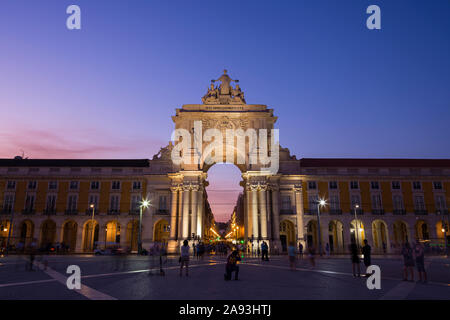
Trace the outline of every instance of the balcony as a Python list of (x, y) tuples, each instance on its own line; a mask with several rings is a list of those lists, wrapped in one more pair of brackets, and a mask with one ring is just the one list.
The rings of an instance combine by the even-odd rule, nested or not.
[(402, 209), (394, 209), (393, 212), (394, 215), (406, 215), (406, 210)]
[(22, 214), (25, 215), (33, 215), (35, 214), (35, 210), (30, 208), (26, 208), (22, 210)]
[(449, 213), (448, 209), (437, 209), (436, 211), (436, 215), (449, 215)]
[(317, 215), (317, 209), (306, 209), (305, 211), (304, 209), (304, 214), (307, 215)]
[(92, 216), (93, 212), (95, 214), (93, 215), (97, 215), (99, 214), (99, 210), (97, 209), (91, 210), (93, 209), (86, 209), (85, 214), (87, 216)]
[(78, 215), (78, 210), (76, 209), (66, 209), (65, 211), (65, 215)]
[(110, 209), (107, 211), (107, 215), (120, 215), (120, 210), (116, 209)]
[(329, 212), (329, 214), (332, 215), (341, 215), (342, 213), (342, 209), (331, 209), (330, 207)]
[(292, 209), (281, 209), (279, 213), (281, 215), (290, 215), (294, 214), (294, 213)]
[(131, 215), (139, 215), (140, 213), (140, 209), (131, 209), (128, 214)]
[(156, 213), (159, 214), (169, 214), (169, 210), (167, 209), (158, 209)]
[(4, 214), (4, 215), (8, 214), (12, 214), (13, 211), (12, 208), (1, 208), (0, 210), (0, 214)]
[(384, 215), (384, 209), (372, 209), (372, 215)]
[(423, 209), (419, 209), (421, 210), (417, 210), (413, 211), (415, 212), (415, 215), (426, 215), (428, 214), (427, 210)]
[(354, 215), (355, 213), (356, 210), (356, 214), (359, 215), (363, 215), (364, 213), (363, 209), (362, 208), (358, 208), (356, 209), (352, 209), (350, 213), (350, 214)]
[(46, 208), (45, 210), (44, 208), (43, 214), (46, 215), (56, 215), (56, 209), (54, 208)]

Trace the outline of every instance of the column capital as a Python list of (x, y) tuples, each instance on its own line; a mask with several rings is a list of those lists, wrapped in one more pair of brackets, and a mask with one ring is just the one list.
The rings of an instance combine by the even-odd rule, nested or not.
[(295, 184), (293, 188), (294, 192), (301, 192), (302, 190), (302, 185), (301, 183), (299, 184)]

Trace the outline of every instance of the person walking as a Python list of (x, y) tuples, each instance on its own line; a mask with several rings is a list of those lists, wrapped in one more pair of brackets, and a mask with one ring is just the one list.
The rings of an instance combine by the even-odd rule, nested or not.
[(326, 243), (325, 252), (326, 250), (326, 256), (329, 257), (330, 255), (330, 248), (329, 243)]
[(184, 265), (186, 268), (186, 276), (188, 276), (189, 257), (189, 252), (190, 248), (186, 239), (185, 241), (184, 239), (183, 244), (181, 247), (181, 253), (179, 261), (180, 263), (180, 278), (182, 275), (182, 271)]
[(363, 261), (366, 268), (366, 276), (368, 276), (367, 269), (371, 264), (371, 247), (368, 243), (367, 239), (364, 239), (364, 246), (362, 247)]
[(238, 264), (241, 259), (237, 250), (235, 250), (228, 256), (226, 266), (226, 273), (224, 274), (224, 278), (226, 281), (231, 280), (233, 270), (235, 273), (235, 279), (233, 280), (238, 280), (239, 268)]
[(427, 281), (427, 276), (424, 264), (424, 249), (422, 245), (418, 239), (417, 239), (414, 247), (414, 251), (415, 261), (417, 269), (419, 275), (419, 279), (418, 282), (421, 282), (426, 283)]
[(403, 246), (401, 253), (403, 257), (404, 261), (403, 276), (403, 281), (408, 281), (408, 271), (410, 272), (411, 276), (411, 281), (414, 281), (414, 269), (413, 271), (414, 264), (413, 251), (409, 243), (407, 241)]
[(353, 276), (356, 277), (356, 268), (358, 272), (357, 276), (359, 277), (361, 276), (360, 265), (360, 260), (359, 255), (358, 248), (355, 242), (352, 242), (350, 246), (350, 251), (352, 264), (352, 268)]
[(264, 241), (263, 241), (261, 246), (262, 256), (262, 260), (265, 261), (269, 261), (268, 254), (268, 246), (266, 242)]
[(294, 243), (295, 242), (290, 242), (288, 248), (288, 257), (291, 271), (295, 271), (296, 263), (296, 249)]
[(299, 256), (301, 260), (303, 257), (303, 244), (300, 242), (298, 246)]

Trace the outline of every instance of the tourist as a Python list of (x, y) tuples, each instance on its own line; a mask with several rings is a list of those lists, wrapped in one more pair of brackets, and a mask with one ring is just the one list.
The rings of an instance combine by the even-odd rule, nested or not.
[(192, 246), (193, 250), (193, 259), (194, 259), (196, 255), (197, 247), (194, 242), (193, 244), (193, 248)]
[(288, 248), (288, 255), (290, 267), (291, 271), (295, 271), (296, 257), (296, 249), (294, 243), (295, 242), (290, 242)]
[(190, 248), (186, 239), (185, 241), (184, 239), (183, 244), (181, 247), (181, 253), (179, 263), (180, 261), (180, 278), (182, 275), (182, 271), (184, 265), (186, 268), (186, 276), (188, 276), (189, 255), (189, 252)]
[(371, 247), (368, 243), (367, 239), (364, 239), (364, 246), (362, 247), (363, 261), (366, 268), (366, 276), (368, 276), (367, 269), (371, 264)]
[(424, 264), (424, 249), (422, 245), (418, 239), (417, 239), (416, 243), (414, 247), (414, 253), (417, 270), (419, 275), (419, 279), (418, 282), (421, 282), (426, 283), (427, 281), (427, 276)]
[(330, 248), (329, 243), (326, 243), (325, 252), (326, 250), (326, 255), (327, 257), (330, 256)]
[(308, 247), (308, 256), (310, 263), (311, 267), (314, 268), (315, 266), (315, 250), (314, 245), (313, 247), (312, 245)]
[(407, 241), (403, 246), (401, 253), (403, 257), (404, 261), (403, 277), (403, 281), (408, 281), (408, 271), (410, 271), (411, 277), (411, 281), (414, 281), (414, 272), (413, 268), (414, 266), (413, 251), (410, 245)]
[(238, 262), (242, 260), (241, 259), (237, 250), (235, 250), (228, 256), (226, 266), (226, 272), (224, 275), (224, 279), (228, 281), (229, 280), (231, 280), (233, 270), (235, 273), (235, 280), (238, 280), (239, 269)]
[(352, 268), (353, 276), (356, 277), (356, 268), (358, 271), (358, 277), (362, 276), (361, 275), (360, 266), (360, 260), (359, 255), (358, 248), (355, 242), (352, 242), (350, 246), (350, 251), (352, 264)]
[(304, 258), (303, 257), (303, 244), (300, 242), (298, 246), (298, 250), (300, 259)]
[(268, 246), (266, 242), (264, 241), (263, 241), (261, 246), (262, 256), (262, 260), (269, 261), (268, 254)]

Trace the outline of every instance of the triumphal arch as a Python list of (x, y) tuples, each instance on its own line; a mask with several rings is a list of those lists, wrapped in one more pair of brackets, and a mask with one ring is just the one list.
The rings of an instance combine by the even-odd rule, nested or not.
[(289, 215), (296, 229), (297, 242), (304, 242), (304, 233), (301, 178), (294, 173), (298, 171), (298, 160), (279, 145), (279, 131), (273, 127), (277, 120), (273, 110), (262, 104), (247, 104), (237, 80), (232, 80), (225, 69), (223, 74), (217, 80), (213, 80), (202, 99), (203, 104), (187, 104), (176, 110), (176, 114), (172, 118), (176, 127), (171, 140), (175, 142), (162, 150), (167, 161), (170, 153), (173, 169), (169, 175), (171, 186), (171, 206), (169, 251), (176, 251), (182, 241), (202, 237), (205, 231), (204, 212), (206, 197), (207, 173), (210, 167), (217, 163), (231, 163), (237, 166), (242, 174), (242, 184), (244, 197), (244, 233), (247, 244), (255, 244), (264, 240), (271, 246), (280, 247), (279, 223), (280, 192), (289, 193), (292, 203), (289, 207), (294, 209), (284, 214)]

